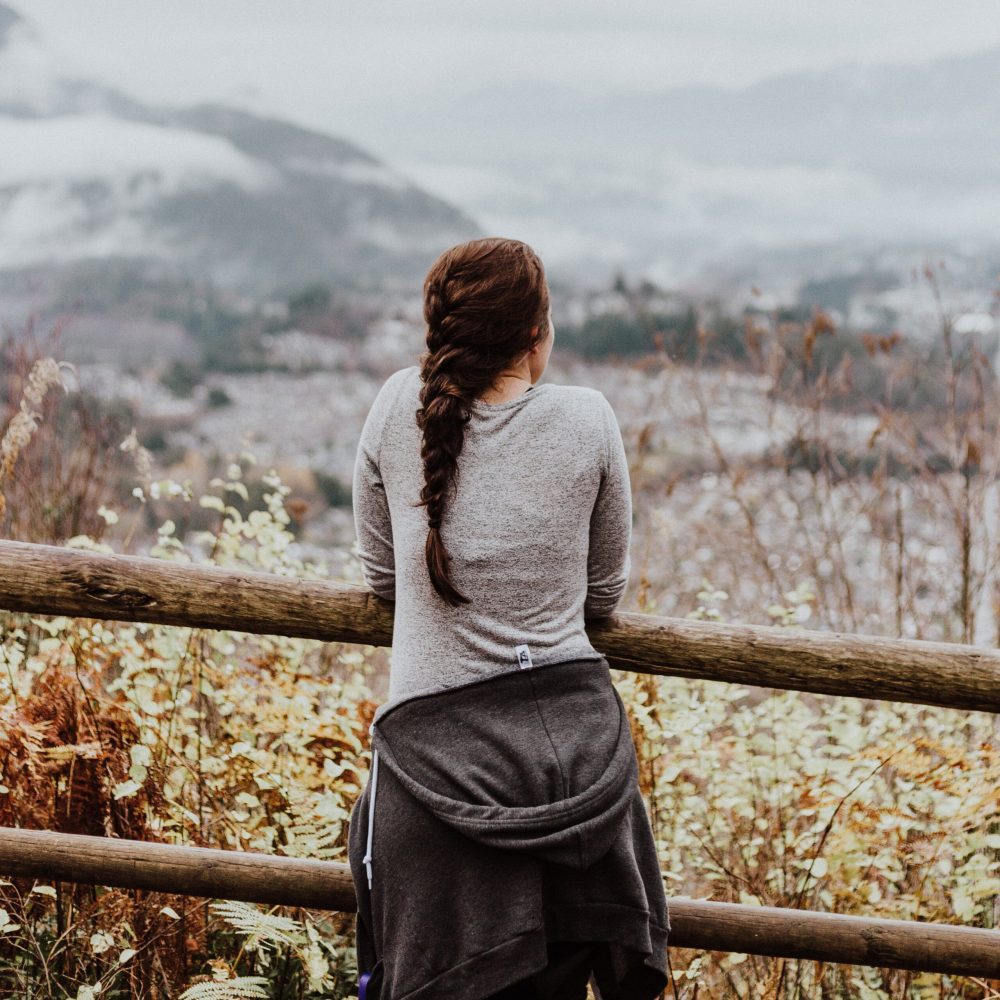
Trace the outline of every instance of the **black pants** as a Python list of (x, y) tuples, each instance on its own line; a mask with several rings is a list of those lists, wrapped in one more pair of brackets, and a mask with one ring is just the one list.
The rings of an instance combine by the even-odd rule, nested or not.
[(549, 941), (548, 946), (549, 961), (546, 967), (533, 975), (512, 984), (501, 991), (490, 996), (485, 1000), (587, 1000), (587, 985), (597, 957), (596, 950), (606, 947), (604, 942)]

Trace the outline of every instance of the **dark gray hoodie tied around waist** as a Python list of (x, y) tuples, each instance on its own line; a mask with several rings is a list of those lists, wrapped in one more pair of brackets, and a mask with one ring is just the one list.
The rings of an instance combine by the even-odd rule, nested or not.
[(371, 728), (372, 770), (365, 788), (353, 807), (349, 827), (349, 859), (358, 899), (357, 950), (359, 973), (371, 972), (366, 1000), (481, 1000), (546, 966), (548, 940), (607, 941), (591, 981), (600, 1000), (652, 1000), (667, 986), (666, 951), (670, 922), (653, 835), (638, 781), (638, 763), (625, 708), (613, 684), (607, 659), (576, 659), (532, 667), (529, 653), (523, 666), (442, 691), (407, 699), (383, 714)]

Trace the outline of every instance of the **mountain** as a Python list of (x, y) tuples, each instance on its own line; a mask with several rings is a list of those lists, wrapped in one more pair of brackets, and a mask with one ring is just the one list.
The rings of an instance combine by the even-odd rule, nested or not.
[[(151, 107), (99, 82), (65, 78), (48, 59), (43, 39), (0, 3), (0, 268), (30, 261), (156, 253), (155, 259), (256, 287), (279, 280), (419, 278), (434, 250), (477, 232), (458, 204), (487, 229), (527, 239), (560, 276), (610, 280), (619, 268), (666, 284), (708, 289), (780, 274), (810, 279), (886, 266), (904, 275), (925, 257), (960, 253), (982, 280), (992, 280), (1000, 263), (1000, 129), (1000, 48), (909, 64), (865, 66), (849, 63), (785, 74), (740, 86), (702, 85), (656, 90), (597, 87), (582, 63), (575, 86), (538, 83), (527, 70), (497, 82), (487, 74), (452, 77), (437, 85), (396, 87), (390, 100), (372, 100), (365, 110), (364, 139), (386, 162), (324, 132), (222, 106)], [(373, 71), (392, 76), (396, 67), (374, 64)]]
[[(864, 66), (850, 63), (781, 75), (740, 86), (695, 85), (659, 90), (588, 90), (561, 85), (532, 85), (532, 100), (524, 100), (524, 83), (443, 89), (434, 95), (435, 107), (463, 136), (461, 148), (439, 149), (419, 127), (410, 107), (394, 108), (395, 142), (381, 146), (431, 189), (448, 190), (488, 224), (494, 219), (521, 219), (539, 248), (596, 267), (614, 260), (668, 282), (697, 274), (710, 281), (722, 260), (752, 264), (796, 246), (856, 248), (907, 247), (916, 255), (956, 246), (992, 247), (992, 267), (998, 259), (1000, 201), (1000, 47), (911, 64)], [(531, 170), (521, 161), (529, 149)]]
[(146, 261), (161, 274), (210, 276), (222, 285), (253, 292), (317, 281), (373, 284), (421, 277), (432, 258), (445, 246), (478, 233), (477, 223), (446, 201), (431, 194), (351, 142), (285, 121), (215, 104), (180, 107), (149, 106), (97, 81), (66, 78), (58, 72), (33, 26), (7, 5), (0, 3), (0, 200), (0, 269), (7, 272), (100, 259)]
[(1000, 132), (994, 126), (1000, 116), (1000, 46), (969, 55), (952, 56), (917, 64), (866, 67), (850, 64), (824, 70), (792, 73), (770, 78), (737, 90), (700, 87), (678, 89), (637, 103), (637, 113), (647, 126), (656, 126), (687, 154), (711, 163), (739, 156), (745, 161), (766, 166), (792, 162), (815, 168), (833, 163), (845, 168), (863, 170), (886, 182), (995, 185), (1000, 159)]

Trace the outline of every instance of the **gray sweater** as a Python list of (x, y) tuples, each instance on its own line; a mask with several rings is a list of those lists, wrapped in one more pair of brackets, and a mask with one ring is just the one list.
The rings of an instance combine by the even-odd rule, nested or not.
[(421, 434), (415, 419), (421, 383), (415, 364), (391, 375), (380, 389), (364, 423), (353, 474), (353, 506), (359, 556), (365, 582), (377, 595), (396, 602), (388, 700), (379, 706), (374, 720), (404, 700), (511, 670), (571, 660), (602, 658), (589, 641), (583, 620), (612, 614), (626, 587), (629, 574), (632, 506), (627, 455), (614, 411), (602, 393), (592, 387), (536, 384), (516, 398), (495, 404), (475, 400), (458, 463), (459, 472), (440, 526), (454, 585), (473, 602), (453, 608), (432, 589), (424, 555), (428, 527), (426, 508), (416, 506), (422, 489)]

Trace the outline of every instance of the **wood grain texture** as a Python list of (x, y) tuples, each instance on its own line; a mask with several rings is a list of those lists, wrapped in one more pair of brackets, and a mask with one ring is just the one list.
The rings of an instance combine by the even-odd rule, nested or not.
[(354, 911), (357, 903), (349, 866), (310, 859), (301, 859), (250, 852), (169, 845), (114, 838), (0, 827), (0, 872), (7, 876), (27, 876), (49, 881), (64, 881), (269, 904), (282, 904), (329, 910)]
[[(185, 895), (349, 912), (356, 910), (356, 899), (349, 867), (340, 863), (289, 858), (249, 852), (184, 847), (43, 831), (0, 828), (0, 874), (167, 892)], [(994, 978), (1000, 977), (1000, 931), (898, 920), (868, 918), (762, 906), (755, 906), (669, 897), (670, 947), (677, 947)]]
[(1000, 973), (1000, 931), (945, 924), (856, 916), (668, 897), (671, 925), (670, 946), (762, 955), (856, 965), (996, 978)]
[[(386, 646), (391, 645), (393, 605), (359, 586), (140, 557), (102, 554), (60, 547), (0, 540), (0, 608), (33, 613), (188, 626)], [(1000, 651), (971, 646), (769, 627), (734, 625), (624, 613), (587, 623), (590, 640), (616, 669), (991, 712), (1000, 711)], [(353, 884), (347, 865), (245, 852), (194, 848), (0, 827), (0, 870), (2, 874), (349, 912), (357, 907)], [(1000, 978), (1000, 931), (674, 898), (670, 898), (671, 946)]]
[(0, 544), (0, 608), (46, 614), (210, 628), (386, 646), (391, 645), (394, 606), (364, 587), (200, 564), (184, 563), (139, 556), (110, 555), (63, 547), (2, 540)]
[[(190, 626), (384, 646), (392, 643), (393, 605), (364, 587), (135, 556), (107, 555), (69, 548), (0, 540), (0, 608), (36, 613)], [(923, 704), (994, 713), (1000, 712), (1000, 650), (976, 646), (764, 626), (735, 625), (630, 613), (586, 622), (591, 643), (617, 669), (827, 694)]]

